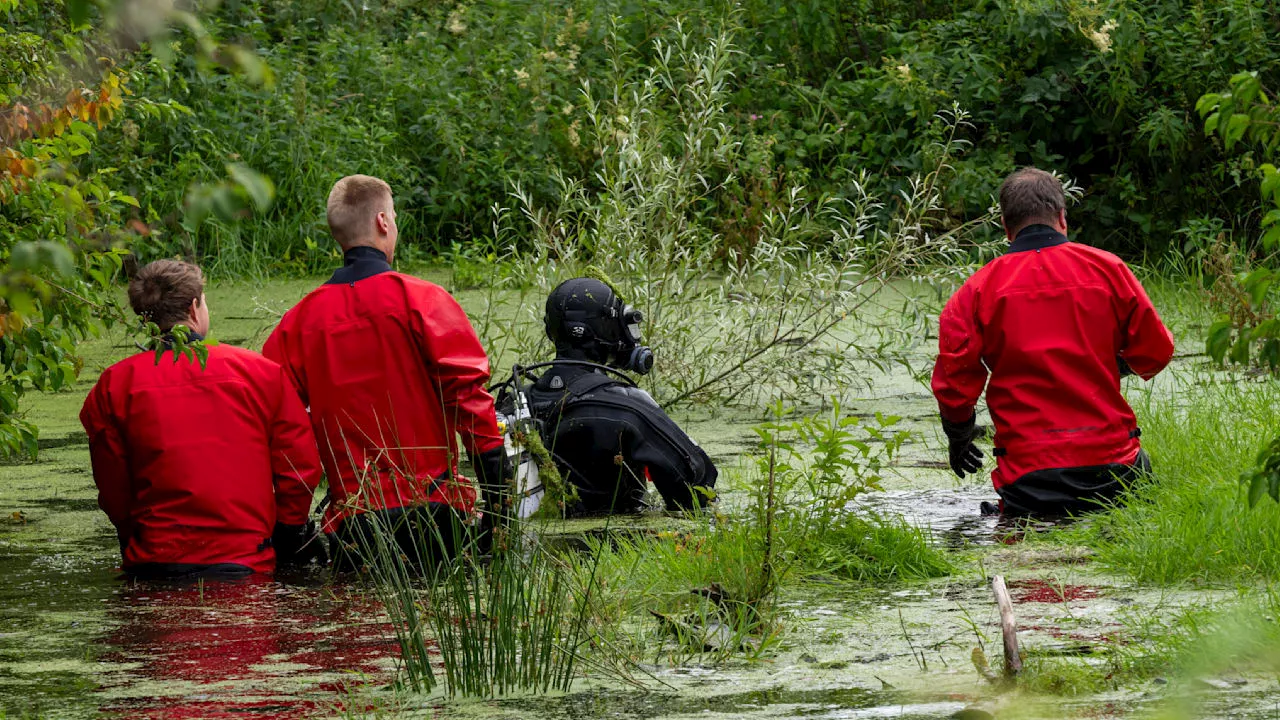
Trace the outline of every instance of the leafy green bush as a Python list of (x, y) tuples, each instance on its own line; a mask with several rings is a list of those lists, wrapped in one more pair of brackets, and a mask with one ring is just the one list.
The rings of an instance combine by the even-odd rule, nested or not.
[(421, 4), (393, 0), (356, 6), (330, 0), (289, 3), (247, 0), (222, 6), (213, 25), (258, 50), (277, 81), (271, 89), (246, 85), (181, 58), (173, 65), (139, 67), (138, 96), (180, 102), (194, 113), (180, 122), (141, 119), (137, 145), (104, 147), (104, 154), (136, 160), (119, 163), (130, 191), (159, 219), (171, 217), (187, 184), (213, 181), (227, 162), (242, 162), (272, 177), (280, 191), (275, 209), (252, 229), (212, 224), (184, 235), (177, 221), (150, 253), (183, 252), (215, 260), (229, 271), (313, 272), (331, 263), (321, 211), (328, 186), (341, 174), (360, 171), (384, 176), (399, 192), (406, 238), (428, 255), (490, 235), (492, 210), (517, 186), (540, 206), (557, 199), (562, 174), (602, 184), (588, 109), (593, 104), (621, 105), (617, 79), (656, 70), (664, 50), (652, 40), (690, 34), (697, 46), (729, 27), (742, 28), (722, 130), (746, 150), (723, 177), (712, 178), (700, 213), (716, 217), (726, 250), (750, 246), (763, 216), (786, 202), (786, 189), (803, 186), (806, 201), (896, 195), (935, 164), (936, 114), (958, 105), (972, 120), (962, 139), (973, 145), (942, 189), (944, 215), (952, 225), (984, 215), (1001, 177), (1021, 163), (1054, 167), (1091, 190), (1072, 220), (1092, 243), (1162, 253), (1174, 232), (1196, 217), (1217, 215), (1243, 231), (1258, 220), (1229, 188), (1249, 165), (1195, 130), (1194, 100), (1245, 68), (1272, 68), (1280, 47), (1280, 12), (1268, 0), (1211, 0), (1193, 6), (1174, 0), (1135, 4), (1086, 0), (988, 0), (960, 5), (938, 0), (794, 4), (754, 0), (735, 6), (717, 0), (586, 3), (581, 0)]
[[(866, 493), (879, 489), (882, 476), (911, 434), (897, 427), (900, 418), (878, 414), (869, 420), (843, 415), (838, 402), (826, 414), (787, 421), (776, 420), (756, 427), (766, 454), (758, 456), (759, 473), (767, 475), (776, 486), (779, 543), (790, 563), (802, 571), (824, 574), (860, 581), (929, 578), (947, 574), (951, 570), (949, 562), (929, 542), (927, 533), (900, 520), (853, 511), (854, 502)], [(774, 410), (781, 418), (781, 407)]]
[[(1272, 254), (1257, 260), (1246, 255), (1242, 263), (1228, 257), (1219, 258), (1215, 269), (1216, 283), (1211, 298), (1223, 316), (1208, 329), (1205, 349), (1219, 364), (1229, 359), (1233, 363), (1249, 365), (1257, 348), (1256, 358), (1274, 372), (1280, 368), (1280, 325), (1272, 292), (1277, 276), (1268, 264), (1280, 246), (1280, 171), (1267, 161), (1259, 166), (1256, 174), (1261, 180), (1260, 190), (1265, 212), (1261, 221), (1263, 233), (1257, 244), (1262, 251)], [(1267, 159), (1280, 152), (1280, 107), (1273, 103), (1256, 73), (1244, 72), (1231, 77), (1229, 92), (1205, 94), (1197, 104), (1207, 135), (1218, 135), (1228, 150), (1238, 145), (1256, 149)], [(1245, 266), (1241, 273), (1234, 272), (1237, 264)]]
[[(932, 263), (960, 260), (960, 242), (999, 234), (983, 223), (999, 180), (1018, 164), (1034, 163), (1057, 169), (1089, 189), (1072, 220), (1090, 243), (1162, 254), (1180, 231), (1205, 218), (1237, 236), (1277, 232), (1276, 218), (1230, 188), (1249, 182), (1260, 163), (1235, 141), (1266, 142), (1240, 130), (1242, 113), (1261, 134), (1280, 55), (1280, 8), (1268, 0), (1161, 0), (1139, 4), (1115, 0), (864, 0), (803, 3), (645, 0), (440, 3), (246, 0), (210, 5), (203, 17), (177, 9), (154, 16), (123, 13), (141, 0), (2, 0), (8, 24), (0, 39), (0, 118), (6, 126), (32, 108), (77, 109), (51, 132), (4, 136), (3, 184), (39, 176), (45, 190), (0, 206), (0, 224), (65, 246), (63, 198), (95, 220), (70, 234), (73, 260), (83, 248), (130, 249), (142, 260), (177, 254), (202, 261), (214, 276), (318, 273), (339, 261), (323, 222), (324, 197), (335, 178), (353, 171), (381, 175), (395, 186), (401, 207), (404, 259), (486, 258), (457, 272), (461, 286), (480, 282), (500, 233), (517, 239), (528, 258), (558, 259), (565, 247), (591, 253), (629, 230), (635, 243), (674, 263), (690, 242), (716, 245), (697, 273), (742, 272), (742, 259), (781, 246), (814, 257), (804, 276), (830, 257), (806, 251), (834, 245), (872, 254), (883, 240), (967, 231)], [(1195, 99), (1229, 85), (1214, 107), (1228, 117), (1210, 137), (1195, 130)], [(688, 72), (690, 54), (720, 39), (732, 39), (710, 81)], [(679, 202), (636, 201), (637, 181), (668, 180)], [(642, 215), (662, 208), (688, 225), (674, 235)], [(106, 77), (118, 77), (123, 91), (85, 112)], [(698, 391), (704, 367), (678, 368), (682, 394)], [(672, 162), (669, 168), (630, 166), (624, 140), (647, 161)], [(64, 160), (34, 167), (37, 143)], [(670, 357), (692, 357), (689, 344), (672, 337)], [(837, 293), (850, 293), (844, 270), (833, 273)], [(83, 102), (72, 103), (64, 93), (84, 87)], [(1263, 190), (1280, 192), (1279, 174)], [(645, 86), (662, 97), (632, 95)], [(699, 137), (714, 147), (683, 145)]]

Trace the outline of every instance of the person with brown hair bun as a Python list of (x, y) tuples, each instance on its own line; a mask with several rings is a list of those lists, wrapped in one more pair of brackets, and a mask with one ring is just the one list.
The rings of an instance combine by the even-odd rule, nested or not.
[(284, 315), (264, 346), (264, 354), (285, 366), (302, 401), (308, 405), (329, 484), (330, 501), (325, 530), (335, 535), (335, 568), (360, 566), (367, 561), (377, 527), (394, 537), (411, 564), (428, 565), (457, 551), (459, 542), (468, 538), (465, 516), (475, 508), (476, 488), (458, 475), (457, 435), (461, 435), (486, 498), (485, 523), (507, 512), (502, 497), (510, 471), (487, 383), (490, 374), (488, 358), (465, 312), (447, 291), (432, 283), (391, 269), (399, 234), (391, 188), (379, 178), (356, 174), (338, 180), (328, 197), (327, 218), (331, 233), (344, 253), (344, 265)]
[(950, 298), (939, 318), (939, 352), (931, 380), (948, 443), (950, 468), (960, 477), (981, 471), (983, 455), (974, 442), (979, 437), (974, 409), (984, 390), (995, 429), (996, 468), (991, 476), (1000, 500), (999, 510), (984, 503), (984, 513), (1060, 515), (1094, 509), (1119, 497), (1126, 484), (1151, 467), (1140, 445), (1136, 418), (1121, 391), (1120, 378), (1131, 373), (1149, 381), (1171, 361), (1174, 341), (1138, 280), (1124, 262), (1110, 253), (1068, 240), (1065, 196), (1060, 180), (1046, 171), (1026, 167), (1008, 177), (999, 191), (1002, 223), (1010, 243), (1008, 252), (980, 269)]
[[(313, 494), (321, 479), (320, 462), (308, 417), (282, 367), (256, 353), (223, 345), (209, 347), (205, 366), (180, 353), (140, 352), (105, 369), (85, 401), (80, 417), (89, 439), (93, 473), (101, 506), (116, 529), (126, 574), (153, 579), (231, 578), (272, 571), (278, 565), (325, 561), (324, 545), (309, 517)], [(187, 329), (189, 341), (201, 340), (211, 324), (200, 268), (174, 260), (160, 260), (142, 267), (130, 283), (128, 294), (133, 311), (168, 334), (179, 324)]]

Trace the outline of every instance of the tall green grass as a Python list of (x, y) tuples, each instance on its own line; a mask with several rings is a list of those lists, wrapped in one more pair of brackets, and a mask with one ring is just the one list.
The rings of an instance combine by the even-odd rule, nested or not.
[[(843, 415), (838, 404), (826, 415), (783, 421), (784, 409), (775, 406), (776, 419), (757, 428), (762, 442), (753, 468), (726, 470), (724, 480), (746, 488), (749, 501), (744, 509), (694, 517), (695, 526), (656, 534), (596, 539), (588, 542), (597, 591), (594, 605), (607, 627), (602, 631), (636, 660), (642, 656), (723, 660), (736, 657), (756, 658), (767, 653), (784, 631), (785, 621), (777, 600), (812, 579), (883, 583), (948, 575), (952, 568), (944, 554), (930, 543), (927, 533), (894, 517), (850, 511), (852, 500), (878, 486), (882, 469), (889, 464), (908, 434), (896, 428), (897, 418), (877, 417), (874, 423)], [(649, 613), (659, 621), (634, 622)]]
[(1188, 582), (1216, 582), (1280, 578), (1280, 504), (1265, 502), (1250, 510), (1238, 478), (1252, 465), (1259, 450), (1280, 429), (1280, 381), (1206, 372), (1187, 379), (1173, 376), (1174, 388), (1156, 386), (1136, 403), (1145, 446), (1153, 458), (1154, 474), (1133, 486), (1126, 504), (1096, 518), (1089, 527), (1069, 534), (1096, 548), (1099, 560), (1131, 574), (1140, 581), (1167, 585)]
[[(388, 614), (401, 650), (402, 675), (408, 688), (419, 693), (432, 691), (442, 682), (448, 696), (493, 697), (518, 692), (543, 693), (568, 690), (578, 672), (581, 646), (587, 641), (592, 583), (576, 586), (566, 565), (549, 554), (517, 521), (495, 529), (491, 548), (482, 548), (477, 537), (457, 526), (446, 528), (427, 524), (411, 527), (413, 548), (405, 548), (405, 527), (394, 527), (373, 513), (366, 517), (371, 532), (358, 536), (367, 579)], [(409, 559), (439, 556), (439, 547), (457, 548), (454, 558), (421, 564)]]

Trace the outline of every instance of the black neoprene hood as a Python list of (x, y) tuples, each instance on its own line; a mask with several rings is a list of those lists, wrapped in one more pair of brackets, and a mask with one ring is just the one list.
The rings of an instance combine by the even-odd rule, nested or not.
[(549, 296), (546, 303), (544, 321), (548, 338), (558, 346), (585, 347), (598, 344), (611, 345), (625, 341), (620, 332), (620, 314), (623, 308), (623, 303), (608, 285), (596, 279), (583, 277), (570, 279), (558, 285)]

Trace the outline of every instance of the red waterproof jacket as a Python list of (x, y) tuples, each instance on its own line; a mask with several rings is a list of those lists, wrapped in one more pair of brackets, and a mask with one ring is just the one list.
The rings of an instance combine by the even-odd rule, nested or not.
[(994, 422), (997, 466), (992, 479), (998, 489), (1035, 470), (1133, 463), (1140, 447), (1135, 416), (1120, 390), (1120, 358), (1140, 377), (1150, 380), (1168, 364), (1173, 354), (1173, 340), (1137, 279), (1122, 261), (1110, 253), (1072, 242), (1048, 226), (1034, 225), (1019, 233), (1006, 255), (992, 261), (968, 279), (946, 305), (940, 317), (939, 352), (931, 383), (943, 418), (954, 423), (968, 421), (986, 384), (988, 408)]
[(467, 512), (475, 506), (475, 488), (456, 479), (458, 433), (472, 456), (502, 446), (492, 399), (485, 388), (490, 375), (488, 359), (467, 316), (451, 295), (436, 284), (392, 271), (383, 254), (371, 248), (355, 248), (346, 253), (346, 265), (285, 315), (264, 346), (264, 354), (285, 366), (303, 402), (308, 405), (330, 487), (329, 531), (345, 513), (400, 507), (427, 501), (445, 503)]
[(85, 401), (80, 417), (89, 438), (93, 471), (101, 507), (118, 530), (125, 568), (144, 564), (185, 565), (239, 564), (263, 573), (274, 569), (275, 555), (269, 544), (276, 523), (296, 525), (307, 521), (314, 490), (321, 480), (319, 459), (309, 421), (281, 366), (257, 354), (230, 346), (211, 346), (206, 367), (168, 352), (157, 364), (154, 352), (142, 352), (106, 369)]

